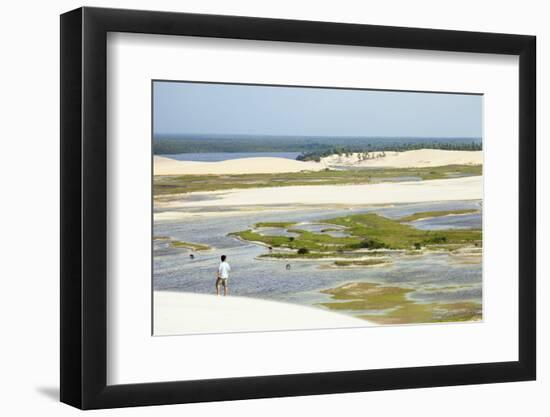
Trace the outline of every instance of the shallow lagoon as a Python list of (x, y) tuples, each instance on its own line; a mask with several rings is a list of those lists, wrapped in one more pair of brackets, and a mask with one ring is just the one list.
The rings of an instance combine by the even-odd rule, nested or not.
[[(482, 301), (482, 273), (481, 262), (463, 262), (456, 255), (441, 253), (412, 256), (392, 256), (392, 262), (382, 266), (359, 268), (332, 268), (329, 260), (291, 260), (257, 259), (259, 255), (268, 253), (268, 248), (227, 236), (231, 232), (248, 229), (257, 222), (298, 222), (297, 228), (318, 231), (330, 226), (323, 224), (322, 220), (334, 217), (367, 212), (374, 212), (392, 218), (399, 218), (418, 212), (427, 211), (481, 208), (481, 201), (460, 201), (454, 202), (407, 204), (377, 207), (329, 208), (309, 208), (299, 209), (278, 207), (277, 211), (267, 210), (218, 216), (200, 216), (168, 221), (155, 221), (154, 236), (168, 236), (173, 239), (209, 245), (214, 249), (207, 251), (194, 252), (194, 260), (190, 256), (191, 250), (171, 248), (169, 241), (158, 240), (153, 242), (154, 268), (153, 289), (213, 294), (218, 258), (223, 254), (227, 255), (232, 268), (231, 281), (231, 294), (311, 305), (328, 301), (331, 297), (319, 291), (351, 282), (371, 282), (410, 288), (416, 290), (408, 295), (410, 299), (422, 302)], [(446, 228), (477, 227), (481, 224), (481, 213), (418, 220), (412, 223), (415, 227), (436, 229)], [(265, 232), (278, 234), (277, 228), (266, 228)], [(285, 269), (288, 263), (291, 270)]]

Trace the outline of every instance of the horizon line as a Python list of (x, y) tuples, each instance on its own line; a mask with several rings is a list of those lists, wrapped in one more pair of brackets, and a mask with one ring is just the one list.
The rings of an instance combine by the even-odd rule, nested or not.
[(203, 137), (207, 136), (214, 137), (229, 137), (242, 136), (252, 137), (256, 136), (267, 137), (303, 138), (324, 138), (328, 139), (333, 138), (366, 138), (389, 139), (422, 139), (420, 138), (429, 139), (482, 139), (482, 136), (404, 136), (400, 135), (396, 136), (387, 136), (375, 135), (371, 136), (359, 135), (306, 135), (262, 134), (238, 133), (233, 134), (211, 133), (179, 133), (157, 132), (152, 134), (155, 136), (199, 136)]

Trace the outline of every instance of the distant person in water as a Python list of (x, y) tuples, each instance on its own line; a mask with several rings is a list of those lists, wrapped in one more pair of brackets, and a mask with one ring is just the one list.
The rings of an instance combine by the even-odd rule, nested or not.
[(229, 263), (225, 260), (227, 259), (226, 255), (221, 255), (221, 261), (219, 265), (218, 270), (216, 284), (216, 294), (219, 295), (220, 293), (220, 286), (224, 286), (224, 296), (228, 296), (228, 285), (229, 273), (231, 270)]

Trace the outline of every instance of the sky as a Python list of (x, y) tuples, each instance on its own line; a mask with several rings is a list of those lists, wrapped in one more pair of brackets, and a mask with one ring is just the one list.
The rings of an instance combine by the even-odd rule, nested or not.
[(344, 136), (433, 137), (482, 137), (482, 95), (428, 93), (273, 86), (155, 81), (153, 89), (154, 134), (247, 135)]

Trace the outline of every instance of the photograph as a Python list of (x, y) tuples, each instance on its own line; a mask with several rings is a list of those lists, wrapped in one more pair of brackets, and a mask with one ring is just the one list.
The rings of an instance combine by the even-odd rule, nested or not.
[(152, 246), (153, 336), (194, 334), (344, 328), (353, 327), (474, 322), (483, 320), (482, 285), (483, 238), (482, 231), (483, 191), (483, 95), (464, 92), (436, 92), (158, 80), (152, 80)]

